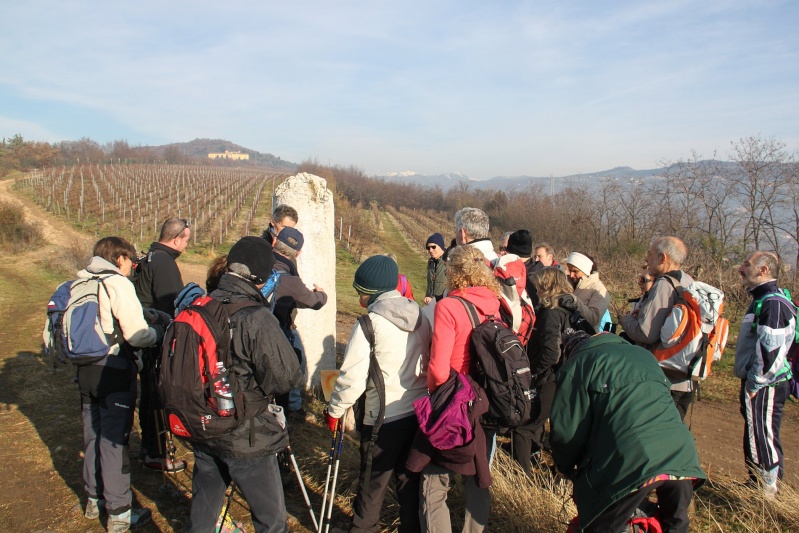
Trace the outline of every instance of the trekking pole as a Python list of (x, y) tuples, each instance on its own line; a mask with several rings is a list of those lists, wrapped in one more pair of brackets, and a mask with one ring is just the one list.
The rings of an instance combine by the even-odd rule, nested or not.
[(318, 532), (319, 526), (309, 498), (296, 459), (290, 446), (287, 446), (286, 450), (288, 451), (290, 458), (298, 480), (300, 488), (312, 519), (314, 527)]
[(327, 512), (327, 523), (325, 527), (325, 533), (329, 533), (333, 507), (334, 503), (335, 491), (340, 462), (340, 460), (343, 444), (343, 428), (342, 421), (340, 418), (337, 426), (338, 434), (337, 433), (338, 439), (336, 447), (334, 472)]
[(226, 505), (222, 516), (220, 522), (222, 528), (224, 527), (224, 523), (228, 513), (236, 487), (236, 483), (237, 482), (233, 481), (231, 487), (227, 500), (227, 504)]
[(333, 434), (329, 456), (325, 485), (319, 521), (317, 528), (317, 533), (321, 533), (324, 521), (325, 511), (330, 483), (330, 480), (336, 447), (338, 431), (338, 424), (336, 430)]

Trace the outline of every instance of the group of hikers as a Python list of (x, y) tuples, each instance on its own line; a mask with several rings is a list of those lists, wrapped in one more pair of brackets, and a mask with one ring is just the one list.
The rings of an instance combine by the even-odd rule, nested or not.
[[(623, 532), (653, 490), (657, 495), (657, 519), (665, 532), (688, 532), (692, 493), (706, 480), (690, 430), (683, 421), (696, 395), (690, 369), (678, 373), (663, 354), (663, 330), (694, 281), (682, 268), (688, 254), (683, 241), (671, 235), (653, 239), (638, 279), (642, 294), (617, 321), (624, 332), (617, 336), (608, 311), (610, 295), (599, 278), (598, 264), (589, 254), (573, 251), (559, 264), (549, 243), (535, 244), (528, 229), (505, 233), (496, 252), (489, 236), (489, 217), (480, 209), (466, 207), (455, 213), (456, 235), (449, 247), (440, 232), (430, 236), (425, 246), (429, 256), (423, 308), (409, 296), (410, 286), (392, 256), (376, 254), (359, 264), (352, 283), (368, 319), (354, 325), (324, 418), (333, 435), (340, 435), (347, 410), (360, 404), (361, 465), (349, 531), (377, 531), (386, 491), (393, 480), (399, 508), (399, 532), (452, 531), (447, 495), (457, 477), (462, 477), (465, 513), (463, 531), (484, 531), (490, 516), (491, 468), (499, 435), (508, 432), (512, 456), (526, 474), (545, 466), (542, 451), (551, 454), (554, 474), (571, 481), (578, 514), (569, 531)], [(297, 308), (319, 309), (328, 302), (323, 288), (302, 281), (295, 263), (304, 243), (295, 209), (280, 204), (262, 236), (243, 237), (208, 269), (207, 295), (229, 308), (231, 368), (208, 382), (216, 403), (225, 395), (212, 389), (229, 383), (249, 401), (235, 404), (236, 416), (247, 420), (217, 437), (190, 440), (194, 456), (190, 532), (214, 532), (228, 485), (233, 481), (248, 504), (256, 532), (289, 531), (277, 453), (288, 446), (288, 423), (306, 420), (301, 397), (307, 369), (301, 341), (293, 320)], [(166, 420), (158, 403), (158, 363), (177, 349), (169, 321), (182, 316), (179, 296), (185, 287), (175, 260), (188, 245), (191, 229), (185, 219), (169, 218), (144, 258), (122, 237), (106, 237), (97, 242), (88, 266), (77, 279), (100, 279), (97, 317), (110, 347), (107, 356), (77, 369), (83, 411), (86, 518), (108, 513), (108, 531), (122, 532), (150, 520), (150, 510), (132, 507), (127, 448), (140, 378), (141, 457), (145, 467), (174, 474), (187, 466), (170, 454), (166, 428), (183, 437), (177, 418)], [(745, 423), (744, 456), (752, 488), (773, 499), (784, 470), (779, 432), (783, 407), (793, 385), (788, 353), (796, 338), (796, 308), (778, 287), (779, 258), (771, 252), (753, 251), (738, 270), (753, 299), (736, 342), (735, 375), (741, 379), (740, 404)], [(488, 423), (486, 413), (504, 399), (482, 379), (474, 332), (485, 323), (509, 330), (525, 361), (510, 389), (524, 388), (529, 409), (511, 425)], [(434, 436), (420, 424), (420, 407), (426, 400), (441, 423)], [(446, 410), (441, 397), (454, 406), (457, 398), (468, 398), (458, 415)], [(47, 325), (44, 344), (52, 343), (52, 324)], [(463, 435), (455, 435), (453, 422), (463, 425)], [(253, 409), (261, 400), (278, 406)]]

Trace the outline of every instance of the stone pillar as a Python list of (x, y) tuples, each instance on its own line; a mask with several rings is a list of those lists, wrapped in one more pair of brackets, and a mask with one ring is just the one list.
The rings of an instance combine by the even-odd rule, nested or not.
[(336, 369), (335, 349), (336, 345), (336, 278), (335, 274), (336, 260), (334, 207), (332, 191), (328, 190), (326, 180), (312, 174), (302, 173), (285, 179), (274, 191), (274, 205), (286, 204), (296, 209), (298, 213), (297, 229), (304, 235), (304, 244), (297, 262), (299, 274), (305, 284), (312, 289), (314, 283), (322, 287), (328, 296), (327, 304), (320, 310), (299, 309), (295, 321), (296, 326), (303, 343), (307, 362), (308, 373), (306, 385), (310, 387), (320, 383), (320, 369)]

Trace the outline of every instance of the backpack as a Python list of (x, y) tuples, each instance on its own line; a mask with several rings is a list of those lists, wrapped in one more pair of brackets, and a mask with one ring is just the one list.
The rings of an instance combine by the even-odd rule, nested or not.
[(533, 400), (537, 398), (537, 391), (532, 385), (532, 377), (527, 354), (516, 334), (495, 317), (490, 317), (481, 324), (477, 310), (471, 302), (459, 297), (455, 297), (464, 305), (473, 327), (470, 337), (471, 373), (478, 385), (485, 391), (489, 406), (488, 412), (481, 419), (486, 427), (513, 428), (526, 424), (533, 418)]
[(61, 284), (52, 296), (48, 304), (48, 319), (44, 337), (45, 351), (62, 362), (70, 361), (78, 366), (89, 365), (103, 360), (108, 354), (112, 346), (124, 342), (120, 327), (115, 317), (113, 318), (114, 332), (109, 336), (103, 331), (100, 319), (99, 295), (102, 289), (108, 295), (104, 280), (113, 275), (120, 275), (116, 272), (108, 271), (86, 278), (81, 278)]
[[(662, 528), (657, 513), (653, 516), (648, 516), (637, 508), (635, 513), (626, 523), (627, 528), (625, 531), (628, 533), (662, 533)], [(566, 533), (579, 533), (581, 530), (579, 526), (579, 516), (575, 516), (567, 527)]]
[(474, 390), (466, 377), (451, 369), (449, 379), (430, 395), (423, 396), (413, 402), (414, 408), (421, 433), (425, 435), (432, 446), (438, 450), (448, 450), (466, 445), (474, 439), (474, 430), (469, 418), (469, 409), (476, 396)]
[[(375, 336), (373, 327), (370, 317), (366, 314), (359, 317), (358, 322), (370, 346), (369, 370), (367, 379), (371, 379), (377, 391), (380, 403), (377, 417), (374, 424), (370, 440), (366, 445), (365, 455), (366, 459), (364, 474), (365, 483), (368, 484), (370, 479), (373, 456), (372, 452), (384, 420), (386, 401), (385, 385), (382, 372), (376, 357), (375, 348)], [(365, 391), (353, 405), (356, 429), (361, 432), (364, 425), (366, 394)]]
[(526, 346), (531, 336), (536, 319), (533, 304), (526, 291), (527, 277), (526, 267), (523, 261), (513, 254), (507, 254), (498, 258), (492, 265), (494, 274), (500, 284), (502, 291), (502, 296), (500, 300), (500, 316), (502, 320), (518, 337), (522, 346)]
[(270, 274), (261, 290), (261, 292), (267, 302), (267, 306), (271, 312), (274, 312), (276, 301), (276, 292), (279, 286), (282, 273), (287, 273), (284, 271), (278, 271), (273, 269)]
[[(249, 300), (232, 304), (205, 295), (199, 298), (179, 313), (166, 332), (159, 361), (157, 389), (164, 408), (170, 432), (190, 442), (202, 442), (206, 439), (225, 435), (237, 428), (243, 421), (259, 414), (268, 408), (268, 400), (261, 392), (240, 390), (231, 369), (235, 363), (231, 348), (232, 331), (235, 326), (231, 319), (238, 311), (247, 307), (261, 307), (261, 303)], [(233, 413), (222, 414), (220, 399), (229, 399), (222, 391), (231, 393), (234, 406)]]
[(705, 283), (695, 281), (685, 288), (669, 276), (664, 276), (677, 293), (677, 300), (666, 319), (660, 331), (661, 344), (654, 351), (654, 355), (667, 375), (688, 378), (696, 381), (706, 379), (711, 373), (712, 364), (720, 359), (726, 344), (729, 331), (729, 321), (722, 316), (724, 293), (720, 290)]
[(195, 282), (189, 282), (178, 294), (174, 301), (175, 313), (175, 317), (183, 310), (199, 298), (205, 295), (205, 291)]
[[(754, 302), (754, 319), (751, 327), (753, 331), (756, 331), (762, 309), (763, 302), (769, 299), (776, 298), (782, 301), (788, 305), (792, 312), (796, 321), (799, 322), (799, 309), (794, 302), (788, 289), (784, 288), (778, 292), (767, 294)], [(791, 372), (790, 385), (790, 393), (794, 398), (799, 399), (799, 327), (797, 327), (795, 333), (794, 340), (789, 349), (787, 356), (788, 364)]]

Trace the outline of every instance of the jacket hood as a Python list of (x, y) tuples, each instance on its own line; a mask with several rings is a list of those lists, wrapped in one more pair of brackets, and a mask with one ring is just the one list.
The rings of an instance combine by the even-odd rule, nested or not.
[(457, 296), (465, 299), (472, 303), (477, 309), (480, 314), (487, 316), (495, 315), (498, 316), (500, 306), (500, 302), (497, 296), (486, 287), (481, 286), (458, 289), (450, 292), (448, 296)]
[(418, 304), (404, 297), (397, 290), (393, 290), (380, 294), (373, 303), (368, 306), (368, 311), (376, 314), (384, 318), (403, 331), (410, 332), (414, 331), (421, 311), (421, 309)]
[(589, 288), (594, 287), (598, 284), (599, 280), (599, 272), (594, 272), (587, 276), (580, 279), (575, 287), (575, 290), (585, 288)]
[(97, 256), (93, 256), (90, 261), (88, 266), (84, 269), (78, 272), (78, 278), (89, 278), (94, 275), (106, 272), (112, 271), (121, 275), (121, 273), (116, 265), (115, 265), (101, 257)]

